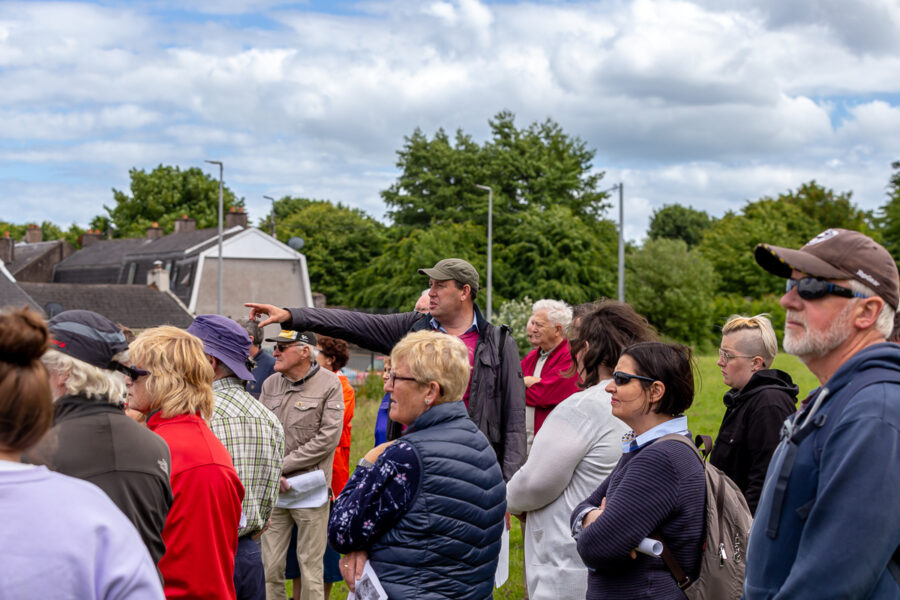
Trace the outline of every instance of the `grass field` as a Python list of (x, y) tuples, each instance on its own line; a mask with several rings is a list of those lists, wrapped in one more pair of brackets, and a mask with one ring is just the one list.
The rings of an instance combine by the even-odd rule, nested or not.
[[(728, 390), (722, 382), (720, 369), (716, 364), (717, 356), (700, 356), (697, 360), (697, 370), (695, 382), (696, 394), (693, 405), (687, 413), (691, 430), (695, 434), (706, 434), (715, 437), (724, 412), (722, 396)], [(374, 444), (373, 428), (378, 407), (381, 399), (381, 395), (374, 398), (358, 398), (353, 420), (351, 455), (351, 466), (355, 464)], [(495, 590), (495, 598), (521, 600), (524, 596), (524, 584), (522, 576), (523, 546), (520, 526), (514, 519), (510, 540), (510, 578), (501, 589)], [(781, 354), (775, 360), (774, 367), (788, 372), (799, 387), (801, 399), (819, 384), (814, 376), (793, 356)], [(329, 600), (345, 600), (349, 591), (344, 582), (333, 587)]]

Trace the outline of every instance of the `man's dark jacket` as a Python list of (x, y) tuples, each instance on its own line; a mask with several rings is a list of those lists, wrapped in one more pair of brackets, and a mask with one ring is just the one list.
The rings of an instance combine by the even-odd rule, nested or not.
[(54, 403), (54, 424), (37, 445), (24, 455), (25, 462), (44, 465), (57, 472), (91, 482), (103, 490), (132, 523), (140, 534), (154, 562), (158, 563), (165, 551), (162, 532), (173, 499), (170, 482), (171, 459), (168, 446), (162, 438), (145, 427), (138, 424), (125, 414), (122, 409), (103, 400), (96, 400), (75, 396), (64, 396)]
[(747, 500), (751, 513), (755, 513), (771, 456), (778, 445), (784, 420), (796, 411), (798, 387), (794, 384), (789, 374), (776, 369), (766, 369), (755, 372), (742, 390), (731, 389), (724, 397), (726, 411), (709, 460), (711, 464), (719, 468), (737, 484)]
[[(504, 478), (507, 482), (526, 460), (525, 428), (525, 392), (517, 346), (511, 335), (504, 336), (502, 361), (498, 353), (498, 346), (501, 336), (498, 328), (486, 321), (476, 304), (474, 308), (479, 335), (475, 351), (468, 409), (469, 416), (489, 440), (497, 455)], [(431, 330), (430, 315), (413, 312), (393, 314), (372, 314), (335, 309), (298, 308), (290, 309), (291, 320), (283, 324), (284, 328), (302, 331), (306, 330), (348, 341), (375, 352), (389, 354), (394, 345), (410, 331)]]

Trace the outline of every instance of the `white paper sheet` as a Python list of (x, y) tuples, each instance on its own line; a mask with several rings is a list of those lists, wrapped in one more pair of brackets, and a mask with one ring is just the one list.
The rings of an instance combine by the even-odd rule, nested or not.
[(498, 564), (495, 574), (495, 588), (500, 588), (507, 581), (509, 574), (509, 530), (504, 527), (501, 539), (501, 546)]
[(347, 600), (387, 600), (388, 596), (381, 585), (379, 580), (367, 559), (361, 577), (355, 582), (355, 592), (350, 592), (348, 596)]
[(328, 499), (328, 491), (324, 471), (316, 470), (292, 477), (287, 479), (291, 487), (287, 492), (280, 493), (276, 502), (276, 507), (289, 509), (304, 508), (316, 508), (322, 506)]
[(662, 552), (663, 546), (662, 542), (651, 538), (644, 538), (637, 547), (637, 551), (650, 556), (660, 556)]

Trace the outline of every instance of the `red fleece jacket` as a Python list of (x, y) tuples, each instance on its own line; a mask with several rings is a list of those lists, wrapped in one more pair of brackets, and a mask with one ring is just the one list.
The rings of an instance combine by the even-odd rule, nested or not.
[[(541, 381), (526, 389), (526, 405), (535, 407), (535, 436), (544, 421), (555, 406), (579, 390), (576, 376), (566, 377), (562, 374), (568, 371), (572, 364), (571, 359), (568, 340), (564, 339), (551, 352), (543, 366), (540, 377)], [(533, 376), (539, 354), (539, 349), (535, 348), (522, 359), (521, 364), (523, 376)]]

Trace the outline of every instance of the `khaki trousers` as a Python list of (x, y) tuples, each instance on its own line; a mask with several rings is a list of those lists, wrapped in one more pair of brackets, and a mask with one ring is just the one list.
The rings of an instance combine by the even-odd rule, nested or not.
[(301, 600), (322, 600), (324, 596), (323, 567), (323, 558), (327, 542), (327, 530), (329, 515), (329, 505), (327, 501), (322, 507), (307, 509), (291, 509), (273, 508), (268, 528), (261, 537), (262, 556), (265, 575), (267, 600), (285, 600), (286, 596), (284, 575), (286, 554), (290, 539), (291, 528), (295, 522), (298, 528), (297, 549), (297, 557), (302, 577)]

